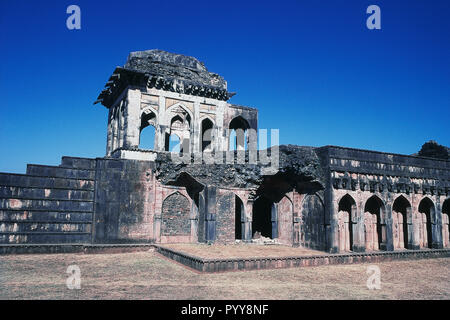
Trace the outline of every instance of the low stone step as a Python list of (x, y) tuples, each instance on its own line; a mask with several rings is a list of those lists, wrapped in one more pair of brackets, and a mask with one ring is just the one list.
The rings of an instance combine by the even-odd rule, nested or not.
[(91, 232), (91, 223), (54, 223), (36, 222), (28, 223), (20, 222), (16, 223), (8, 222), (0, 222), (0, 233), (10, 233), (33, 232)]
[(77, 212), (55, 211), (18, 211), (0, 210), (0, 221), (7, 222), (15, 222), (32, 223), (36, 221), (44, 222), (56, 222), (60, 223), (77, 222), (91, 222), (93, 217), (92, 212)]
[(76, 179), (80, 179), (91, 180), (95, 179), (95, 170), (87, 169), (81, 169), (69, 168), (54, 166), (37, 165), (33, 164), (28, 164), (26, 173), (29, 175), (45, 177), (67, 178)]
[(90, 180), (80, 179), (69, 179), (65, 178), (45, 177), (39, 177), (22, 174), (18, 174), (0, 173), (0, 185), (3, 186), (28, 187), (47, 188), (69, 189), (74, 190), (94, 190), (94, 181)]
[(0, 186), (0, 198), (9, 198), (32, 199), (38, 199), (61, 200), (75, 200), (92, 201), (94, 198), (94, 191), (73, 190), (67, 189), (33, 188), (16, 187), (6, 186)]
[(0, 210), (4, 209), (9, 210), (32, 210), (61, 211), (70, 211), (93, 212), (93, 202), (83, 201), (79, 201), (47, 200), (36, 200), (14, 199), (0, 199)]
[(44, 243), (48, 244), (52, 243), (56, 243), (60, 244), (65, 243), (87, 243), (91, 241), (91, 234), (87, 233), (71, 232), (73, 233), (65, 232), (24, 232), (22, 233), (0, 233), (0, 244), (9, 244)]

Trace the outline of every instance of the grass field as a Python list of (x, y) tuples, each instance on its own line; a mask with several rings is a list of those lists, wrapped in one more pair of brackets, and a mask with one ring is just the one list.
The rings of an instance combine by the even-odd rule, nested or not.
[[(381, 290), (369, 290), (366, 286), (368, 264), (342, 265), (332, 265), (315, 267), (235, 272), (214, 274), (200, 274), (168, 260), (153, 252), (137, 252), (117, 254), (64, 254), (42, 255), (14, 255), (0, 256), (0, 299), (450, 299), (450, 275), (449, 258), (378, 263), (381, 273)], [(74, 264), (79, 265), (81, 272), (81, 290), (70, 290), (66, 287), (67, 267)]]

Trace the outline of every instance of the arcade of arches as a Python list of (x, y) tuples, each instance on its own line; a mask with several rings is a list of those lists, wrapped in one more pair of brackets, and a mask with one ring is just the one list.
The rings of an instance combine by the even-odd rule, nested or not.
[[(347, 193), (338, 200), (337, 226), (338, 252), (351, 251), (368, 251), (389, 250), (389, 242), (394, 250), (434, 248), (433, 243), (442, 236), (443, 247), (449, 247), (449, 208), (450, 199), (443, 200), (441, 218), (442, 234), (437, 228), (435, 221), (439, 219), (436, 215), (436, 203), (426, 196), (416, 200), (414, 204), (403, 195), (396, 196), (392, 202), (385, 203), (378, 196), (374, 195), (367, 199), (359, 202)], [(391, 207), (391, 218), (389, 218), (387, 207)]]

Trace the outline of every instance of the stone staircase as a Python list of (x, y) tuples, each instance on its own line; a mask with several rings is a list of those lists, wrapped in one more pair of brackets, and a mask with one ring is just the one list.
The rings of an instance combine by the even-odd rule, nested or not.
[(63, 157), (60, 166), (51, 166), (28, 164), (26, 174), (20, 174), (0, 173), (0, 244), (91, 243), (94, 202), (95, 174), (96, 159)]

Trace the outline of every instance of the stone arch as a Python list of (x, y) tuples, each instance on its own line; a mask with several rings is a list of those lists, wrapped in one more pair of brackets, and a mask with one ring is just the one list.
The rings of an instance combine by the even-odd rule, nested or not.
[(366, 250), (373, 250), (375, 251), (385, 247), (386, 243), (385, 207), (383, 202), (377, 195), (373, 195), (366, 201), (364, 209), (364, 228), (365, 242)]
[(174, 133), (179, 137), (180, 141), (180, 148), (179, 152), (189, 153), (192, 129), (193, 121), (192, 123), (193, 116), (190, 110), (184, 104), (180, 103), (176, 103), (167, 109), (164, 119), (164, 122), (167, 127), (165, 130), (165, 151), (170, 151), (170, 138)]
[(353, 250), (354, 236), (354, 226), (356, 219), (357, 209), (356, 202), (353, 197), (347, 194), (342, 197), (338, 203), (338, 235), (339, 251), (349, 251)]
[(181, 192), (176, 191), (165, 198), (162, 204), (161, 221), (161, 236), (168, 236), (172, 237), (183, 236), (190, 236), (191, 232), (190, 213), (191, 205), (187, 197), (180, 193)]
[(184, 117), (189, 119), (190, 128), (191, 130), (192, 120), (194, 117), (192, 113), (189, 108), (182, 103), (179, 102), (169, 107), (166, 111), (165, 124), (169, 126), (170, 122), (174, 116), (175, 115), (183, 115)]
[(155, 150), (157, 145), (156, 136), (157, 112), (148, 107), (142, 111), (141, 116), (141, 123), (139, 133), (140, 131), (139, 140), (139, 148), (142, 149)]
[(442, 207), (442, 231), (443, 247), (450, 247), (450, 198), (448, 198), (444, 200)]
[(246, 150), (248, 147), (248, 130), (250, 127), (249, 122), (243, 117), (240, 115), (233, 118), (230, 122), (228, 127), (229, 129), (229, 150)]
[(278, 238), (279, 242), (284, 244), (291, 245), (293, 244), (293, 235), (294, 231), (293, 220), (293, 215), (294, 209), (292, 200), (286, 195), (278, 202), (278, 212), (277, 216), (278, 220)]
[(418, 207), (419, 219), (419, 243), (420, 247), (427, 248), (432, 248), (433, 231), (432, 224), (432, 220), (435, 214), (435, 205), (433, 201), (428, 197), (424, 197), (420, 202)]
[(301, 213), (302, 219), (302, 223), (300, 226), (300, 242), (302, 246), (314, 249), (322, 250), (326, 250), (326, 239), (325, 216), (325, 210), (323, 201), (318, 194), (307, 194), (302, 201)]
[(412, 207), (410, 203), (405, 196), (401, 195), (394, 200), (392, 208), (393, 236), (393, 243), (394, 249), (406, 249), (411, 247), (413, 237), (412, 235), (413, 231), (412, 218)]
[(201, 120), (200, 127), (200, 142), (201, 150), (202, 152), (206, 151), (209, 152), (213, 151), (214, 147), (214, 135), (213, 133), (214, 123), (209, 117), (205, 117)]
[[(186, 118), (179, 114), (176, 114), (171, 118), (169, 127), (166, 133), (166, 143), (165, 150), (173, 152), (189, 152), (190, 130), (190, 119)], [(174, 143), (179, 145), (179, 150), (174, 149)]]

